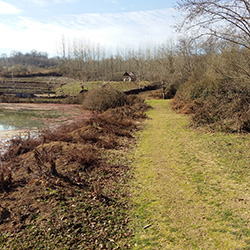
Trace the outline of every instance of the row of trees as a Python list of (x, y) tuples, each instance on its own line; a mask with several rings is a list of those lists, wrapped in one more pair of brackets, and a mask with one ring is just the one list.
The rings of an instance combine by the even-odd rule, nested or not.
[(64, 41), (62, 48), (63, 48), (61, 69), (63, 73), (86, 81), (91, 80), (122, 80), (122, 74), (126, 71), (136, 72), (139, 81), (157, 81), (174, 82), (187, 80), (191, 73), (193, 65), (194, 49), (194, 43), (190, 44), (187, 40), (181, 40), (177, 42), (169, 41), (158, 45), (152, 44), (147, 44), (137, 48), (127, 48), (112, 50), (112, 51), (98, 45), (92, 44), (86, 41), (76, 41), (65, 43)]
[(46, 53), (34, 51), (24, 54), (14, 51), (8, 56), (3, 54), (0, 58), (0, 70), (5, 72), (7, 68), (9, 72), (19, 73), (29, 71), (30, 66), (44, 68), (57, 66), (59, 71), (63, 74), (67, 76), (79, 79), (83, 81), (96, 80), (122, 80), (122, 76), (125, 71), (129, 71), (136, 72), (139, 81), (149, 80), (150, 81), (164, 81), (171, 82), (180, 78), (187, 79), (191, 71), (191, 48), (187, 41), (183, 40), (178, 41), (178, 45), (171, 41), (158, 45), (150, 44), (144, 45), (139, 48), (126, 48), (113, 50), (85, 41), (81, 41), (65, 42), (63, 39), (60, 56), (56, 58), (49, 58)]
[(23, 53), (18, 51), (12, 51), (9, 56), (6, 54), (2, 54), (0, 57), (0, 65), (5, 66), (11, 66), (16, 65), (29, 66), (42, 67), (40, 68), (50, 67), (58, 65), (58, 59), (56, 58), (49, 58), (47, 53), (45, 52), (39, 52), (35, 50), (31, 50), (33, 51), (27, 53)]
[(47, 53), (43, 52), (39, 52), (35, 50), (32, 50), (32, 51), (28, 53), (24, 53), (17, 51), (12, 51), (9, 56), (6, 54), (1, 54), (0, 59), (0, 75), (8, 77), (13, 76), (11, 77), (18, 75), (27, 75), (42, 71), (45, 69), (53, 67), (53, 68), (57, 67), (60, 63), (60, 59), (58, 58), (49, 58)]

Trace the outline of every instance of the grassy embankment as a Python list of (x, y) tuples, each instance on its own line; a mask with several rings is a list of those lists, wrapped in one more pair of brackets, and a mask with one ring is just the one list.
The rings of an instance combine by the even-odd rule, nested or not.
[[(65, 85), (60, 88), (61, 87), (57, 87), (56, 89), (56, 93), (60, 93), (60, 91), (63, 91), (64, 94), (71, 95), (77, 95), (81, 90), (83, 86), (85, 90), (86, 89), (89, 90), (102, 87), (103, 86), (109, 86), (117, 90), (122, 91), (127, 91), (133, 89), (138, 88), (138, 86), (135, 82), (131, 82), (111, 81), (92, 81), (86, 82), (72, 81), (72, 82)], [(150, 82), (144, 81), (140, 84), (141, 87), (146, 86), (150, 84)]]
[(154, 107), (147, 113), (151, 119), (146, 121), (144, 131), (140, 133), (140, 140), (135, 154), (134, 169), (135, 180), (133, 181), (132, 188), (134, 207), (133, 213), (135, 229), (135, 235), (133, 241), (134, 249), (250, 249), (250, 194), (249, 187), (250, 177), (249, 170), (250, 156), (249, 143), (250, 135), (199, 132), (188, 127), (188, 117), (174, 113), (170, 108), (169, 101), (159, 100), (153, 100), (148, 103)]
[[(92, 81), (84, 82), (71, 78), (64, 77), (58, 76), (34, 76), (20, 77), (8, 78), (0, 76), (0, 102), (5, 103), (17, 103), (21, 102), (26, 103), (60, 103), (77, 104), (82, 103), (82, 96), (78, 96), (83, 87), (86, 90), (90, 90), (99, 88), (110, 87), (120, 91), (126, 91), (139, 88), (138, 83), (134, 82), (112, 81)], [(140, 83), (140, 87), (148, 86), (151, 83), (147, 81), (143, 81)], [(37, 98), (31, 97), (33, 96), (22, 98), (20, 96), (20, 94), (25, 95), (30, 95), (34, 94)], [(68, 98), (59, 98), (63, 96), (68, 96)]]

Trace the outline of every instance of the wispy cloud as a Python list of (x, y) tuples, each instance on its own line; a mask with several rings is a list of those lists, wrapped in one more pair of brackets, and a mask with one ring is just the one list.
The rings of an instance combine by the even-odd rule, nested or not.
[(115, 4), (119, 2), (116, 0), (104, 0), (105, 3), (114, 3)]
[(111, 47), (131, 45), (137, 46), (141, 43), (150, 42), (161, 42), (165, 41), (169, 38), (175, 36), (173, 26), (175, 22), (174, 9), (166, 9), (164, 10), (144, 11), (121, 13), (99, 14), (64, 15), (60, 17), (53, 17), (45, 22), (37, 21), (30, 18), (19, 17), (12, 23), (0, 23), (0, 32), (9, 35), (1, 37), (0, 42), (0, 48), (11, 48), (17, 50), (24, 50), (28, 51), (32, 49), (49, 52), (51, 54), (56, 54), (58, 51), (56, 47), (60, 43), (63, 35), (67, 40), (86, 39), (105, 46)]
[(99, 40), (106, 41), (113, 44), (120, 41), (129, 42), (138, 42), (148, 40), (162, 40), (173, 34), (174, 32), (173, 26), (176, 20), (173, 14), (177, 14), (174, 9), (163, 9), (165, 10), (142, 11), (121, 13), (99, 14), (91, 14), (71, 15), (63, 16), (65, 18), (53, 20), (59, 25), (64, 27), (82, 31), (83, 36), (96, 34), (95, 38), (99, 34)]
[(13, 5), (3, 1), (0, 1), (0, 14), (16, 14), (21, 12), (21, 10), (17, 8)]

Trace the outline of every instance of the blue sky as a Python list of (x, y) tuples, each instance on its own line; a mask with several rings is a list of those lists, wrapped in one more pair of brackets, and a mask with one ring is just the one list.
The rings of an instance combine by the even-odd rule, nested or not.
[(51, 55), (55, 55), (59, 53), (62, 37), (69, 43), (74, 40), (86, 40), (92, 43), (97, 43), (106, 47), (138, 46), (146, 42), (160, 43), (176, 36), (173, 27), (176, 21), (178, 14), (174, 8), (176, 4), (177, 0), (5, 0), (0, 0), (0, 54), (4, 53), (8, 53), (13, 50), (24, 52), (30, 51), (34, 49), (47, 52)]

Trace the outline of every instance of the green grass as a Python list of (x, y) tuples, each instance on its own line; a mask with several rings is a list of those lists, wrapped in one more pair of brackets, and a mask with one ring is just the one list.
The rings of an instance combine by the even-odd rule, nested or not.
[(80, 92), (82, 88), (81, 87), (81, 83), (76, 81), (71, 82), (73, 83), (69, 83), (61, 87), (57, 87), (55, 90), (57, 95), (63, 95), (76, 96)]
[[(92, 81), (86, 82), (72, 81), (72, 83), (69, 83), (61, 87), (57, 87), (56, 90), (56, 92), (58, 95), (63, 94), (73, 96), (71, 95), (76, 95), (80, 92), (82, 88), (81, 86), (84, 86), (84, 89), (90, 90), (104, 86), (110, 86), (120, 91), (127, 91), (129, 90), (138, 88), (138, 85), (134, 82), (113, 81)], [(150, 84), (151, 83), (147, 81), (143, 81), (140, 85), (141, 87), (146, 86)]]
[(188, 116), (176, 114), (170, 109), (169, 101), (159, 100), (153, 100), (148, 103), (154, 107), (148, 113), (149, 118), (145, 123), (144, 130), (138, 134), (140, 139), (134, 155), (134, 179), (131, 185), (132, 198), (134, 206), (132, 222), (135, 232), (132, 244), (134, 249), (250, 249), (250, 227), (249, 223), (250, 215), (249, 205), (250, 201), (249, 183), (250, 179), (250, 151), (249, 147), (250, 135), (199, 132), (188, 127)]

